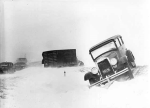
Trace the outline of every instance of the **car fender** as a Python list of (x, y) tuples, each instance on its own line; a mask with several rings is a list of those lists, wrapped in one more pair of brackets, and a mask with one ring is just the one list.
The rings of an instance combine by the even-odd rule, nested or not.
[(123, 64), (127, 62), (127, 57), (125, 56), (123, 57), (121, 57), (119, 61), (121, 65), (122, 64)]
[(85, 74), (84, 79), (85, 81), (91, 79), (100, 80), (100, 75), (96, 74), (91, 73), (93, 72), (89, 72)]
[(90, 79), (93, 78), (94, 78), (93, 73), (89, 72), (84, 75), (84, 79), (85, 81)]

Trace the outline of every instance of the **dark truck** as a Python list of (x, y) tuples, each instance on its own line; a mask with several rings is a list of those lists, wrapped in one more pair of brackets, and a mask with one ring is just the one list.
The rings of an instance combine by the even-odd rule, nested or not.
[(44, 67), (60, 67), (73, 66), (80, 65), (79, 61), (77, 60), (76, 53), (76, 49), (64, 49), (60, 50), (56, 50), (46, 51), (42, 53), (43, 58), (42, 63), (43, 65), (44, 63)]
[(91, 87), (95, 85), (105, 85), (105, 84), (114, 80), (120, 76), (124, 74), (128, 75), (130, 79), (134, 78), (133, 74), (132, 73), (132, 69), (136, 67), (135, 60), (135, 59), (131, 51), (126, 48), (124, 42), (122, 38), (123, 37), (119, 35), (115, 35), (115, 36), (109, 38), (99, 43), (94, 46), (89, 50), (89, 54), (90, 54), (93, 60), (96, 65), (96, 68), (93, 68), (91, 71), (93, 72), (89, 72), (85, 74), (84, 78), (85, 82), (87, 80), (89, 80), (90, 86)]

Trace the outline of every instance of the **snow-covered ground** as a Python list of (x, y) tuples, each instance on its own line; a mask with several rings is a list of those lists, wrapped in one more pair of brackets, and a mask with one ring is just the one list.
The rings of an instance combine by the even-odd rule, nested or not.
[[(134, 71), (135, 78), (132, 80), (127, 80), (123, 79), (119, 81), (115, 81), (109, 88), (92, 87), (90, 90), (88, 87), (88, 82), (84, 82), (84, 75), (89, 68), (82, 67), (54, 68), (32, 67), (13, 73), (15, 74), (10, 74), (0, 75), (1, 85), (4, 83), (4, 87), (1, 86), (0, 96), (0, 108), (135, 108), (133, 107), (140, 108), (149, 108), (149, 90), (148, 83), (149, 85), (148, 76), (148, 66), (138, 66)], [(64, 75), (64, 71), (67, 73)]]

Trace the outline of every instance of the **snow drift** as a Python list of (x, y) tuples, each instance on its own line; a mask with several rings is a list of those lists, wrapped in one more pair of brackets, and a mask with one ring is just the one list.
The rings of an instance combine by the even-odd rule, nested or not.
[[(90, 89), (88, 87), (88, 82), (84, 82), (84, 75), (90, 68), (81, 67), (59, 68), (51, 68), (35, 67), (31, 67), (17, 72), (13, 74), (1, 75), (0, 78), (5, 80), (5, 88), (4, 92), (6, 96), (3, 100), (1, 97), (1, 104), (0, 104), (2, 108), (134, 108), (132, 107), (141, 108), (148, 108), (149, 93), (148, 82), (148, 66), (138, 66), (134, 71), (135, 78), (132, 80), (127, 80), (127, 81), (123, 78), (122, 80), (115, 82), (108, 88), (94, 87)], [(66, 74), (63, 74), (65, 70)]]

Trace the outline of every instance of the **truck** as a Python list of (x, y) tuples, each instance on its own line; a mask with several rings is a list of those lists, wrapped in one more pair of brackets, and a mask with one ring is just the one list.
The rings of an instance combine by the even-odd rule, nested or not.
[(42, 58), (42, 64), (44, 64), (44, 67), (63, 67), (70, 66), (74, 66), (78, 65), (78, 61), (76, 55), (76, 49), (63, 49), (59, 50), (55, 50), (45, 51), (42, 53), (43, 60)]

